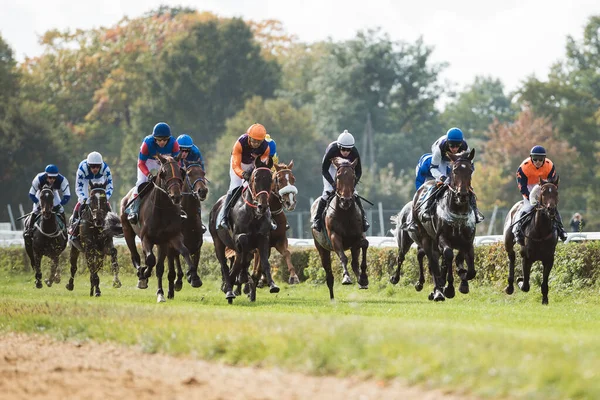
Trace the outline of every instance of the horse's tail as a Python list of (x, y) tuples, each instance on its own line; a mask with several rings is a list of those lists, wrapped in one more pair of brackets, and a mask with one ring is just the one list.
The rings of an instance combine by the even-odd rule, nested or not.
[(108, 213), (105, 219), (104, 232), (108, 235), (112, 237), (123, 237), (123, 229), (120, 218), (116, 213), (112, 212), (108, 212)]

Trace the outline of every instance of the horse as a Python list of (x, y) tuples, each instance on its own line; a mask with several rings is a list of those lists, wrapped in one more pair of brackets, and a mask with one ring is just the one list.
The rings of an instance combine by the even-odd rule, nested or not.
[[(454, 250), (458, 250), (457, 261), (457, 273), (461, 280), (459, 291), (464, 294), (469, 293), (469, 286), (468, 281), (473, 279), (476, 275), (474, 264), (475, 213), (470, 203), (470, 196), (474, 196), (471, 187), (471, 180), (473, 169), (472, 161), (475, 154), (475, 149), (455, 154), (447, 153), (452, 162), (449, 181), (436, 189), (432, 187), (436, 183), (432, 180), (428, 181), (415, 193), (413, 200), (413, 216), (416, 220), (418, 228), (422, 233), (420, 246), (424, 251), (428, 259), (429, 268), (434, 281), (434, 290), (428, 297), (435, 301), (442, 301), (455, 295), (452, 265), (454, 258)], [(435, 208), (430, 220), (426, 221), (418, 210), (422, 205), (422, 201), (428, 190), (443, 190), (442, 196), (436, 201)], [(442, 256), (444, 267), (440, 270), (439, 260)], [(466, 260), (468, 270), (463, 269), (463, 264)]]
[[(247, 278), (249, 265), (253, 256), (252, 250), (257, 249), (260, 255), (261, 271), (265, 274), (271, 293), (278, 293), (280, 289), (275, 284), (272, 278), (268, 257), (270, 248), (269, 236), (271, 229), (269, 203), (272, 181), (271, 169), (273, 162), (271, 158), (266, 164), (256, 157), (248, 185), (242, 189), (242, 193), (231, 208), (230, 217), (230, 229), (217, 229), (216, 222), (220, 209), (225, 206), (223, 196), (217, 201), (211, 210), (209, 218), (209, 229), (213, 239), (216, 256), (221, 266), (223, 286), (227, 301), (230, 305), (236, 296), (232, 288), (237, 278), (242, 284), (246, 278), (250, 286), (249, 294), (250, 301), (256, 301), (256, 285), (260, 277), (260, 273)], [(232, 268), (228, 267), (226, 251), (229, 249), (236, 251)]]
[[(90, 274), (90, 296), (100, 297), (101, 293), (99, 286), (100, 282), (98, 271), (102, 268), (105, 255), (111, 256), (112, 271), (114, 275), (113, 282), (113, 287), (118, 288), (122, 286), (118, 276), (119, 270), (117, 258), (117, 251), (113, 243), (113, 237), (121, 235), (123, 231), (119, 217), (116, 213), (109, 211), (109, 205), (106, 195), (106, 183), (92, 183), (90, 187), (89, 199), (87, 204), (82, 205), (79, 227), (82, 248)], [(71, 275), (66, 287), (71, 292), (74, 288), (74, 280), (77, 269), (77, 263), (80, 252), (75, 246), (70, 245), (70, 255)]]
[[(555, 250), (558, 240), (558, 236), (555, 226), (558, 213), (557, 208), (559, 200), (558, 185), (560, 179), (557, 175), (554, 179), (548, 180), (540, 179), (540, 187), (539, 200), (532, 211), (531, 218), (527, 218), (522, 226), (524, 237), (524, 243), (521, 247), (520, 252), (522, 258), (523, 278), (519, 278), (517, 282), (522, 291), (528, 292), (530, 288), (530, 273), (533, 262), (541, 260), (543, 267), (543, 277), (541, 286), (542, 298), (542, 304), (548, 305), (548, 283), (549, 275), (553, 266)], [(504, 243), (509, 260), (509, 269), (508, 284), (504, 292), (510, 295), (514, 292), (514, 272), (515, 266), (514, 235), (512, 231), (512, 225), (516, 222), (515, 218), (519, 215), (518, 211), (523, 207), (523, 199), (512, 207), (505, 220), (504, 233)]]
[[(157, 302), (165, 302), (162, 280), (164, 270), (164, 261), (170, 246), (180, 253), (184, 258), (188, 266), (186, 277), (191, 286), (197, 288), (201, 286), (202, 282), (192, 261), (188, 250), (183, 242), (181, 215), (181, 207), (184, 170), (179, 167), (178, 160), (170, 156), (157, 155), (160, 166), (157, 176), (151, 181), (141, 185), (139, 198), (140, 204), (138, 223), (132, 226), (127, 217), (127, 209), (133, 189), (121, 200), (121, 219), (125, 240), (130, 251), (133, 264), (137, 271), (138, 281), (137, 288), (144, 289), (148, 288), (148, 279), (151, 275), (152, 269), (156, 264), (156, 272), (158, 283)], [(136, 246), (135, 239), (136, 235), (140, 237), (145, 258), (145, 267), (140, 266), (141, 261)], [(158, 245), (158, 261), (153, 252), (154, 245)], [(144, 192), (149, 192), (143, 197)]]
[[(324, 219), (324, 228), (321, 233), (312, 228), (313, 238), (321, 260), (322, 265), (326, 273), (326, 280), (330, 295), (330, 301), (334, 299), (333, 285), (334, 281), (331, 264), (331, 251), (335, 252), (341, 260), (343, 271), (342, 284), (353, 284), (347, 269), (348, 259), (344, 251), (350, 249), (352, 257), (352, 269), (358, 280), (359, 289), (368, 289), (368, 282), (366, 258), (369, 244), (362, 228), (362, 214), (354, 198), (354, 193), (356, 178), (355, 169), (358, 159), (352, 162), (337, 156), (332, 161), (336, 168), (335, 187), (335, 194), (326, 209)], [(319, 198), (311, 206), (311, 219), (314, 219), (318, 206)], [(362, 249), (362, 259), (359, 272), (358, 258)]]
[[(185, 246), (191, 254), (192, 263), (197, 269), (200, 257), (200, 252), (203, 242), (203, 229), (201, 217), (201, 202), (205, 200), (208, 194), (207, 181), (202, 165), (196, 162), (188, 162), (184, 160), (184, 166), (186, 171), (184, 184), (185, 190), (182, 194), (182, 199), (181, 206), (187, 217), (183, 222), (182, 229)], [(182, 287), (183, 273), (178, 253), (171, 248), (168, 253), (168, 266), (169, 270), (168, 275), (169, 287), (167, 295), (168, 300), (174, 298), (174, 291), (180, 291)], [(175, 280), (175, 266), (177, 270), (177, 280)]]
[[(43, 256), (50, 257), (52, 264), (49, 278), (44, 281), (50, 288), (54, 282), (60, 283), (59, 256), (63, 252), (67, 245), (66, 224), (53, 208), (54, 200), (54, 192), (50, 186), (46, 184), (40, 191), (39, 198), (41, 211), (40, 216), (34, 223), (34, 232), (30, 239), (24, 236), (25, 248), (30, 260), (31, 265), (35, 273), (35, 284), (37, 289), (42, 288), (42, 282), (41, 261)], [(30, 214), (29, 218), (34, 218), (34, 214)], [(24, 226), (29, 226), (28, 221)]]
[[(271, 212), (272, 220), (277, 224), (277, 229), (270, 231), (270, 247), (276, 249), (284, 258), (288, 268), (289, 274), (289, 278), (288, 283), (291, 285), (300, 283), (299, 279), (291, 260), (291, 254), (288, 248), (287, 229), (287, 218), (284, 211), (293, 211), (297, 203), (296, 196), (298, 191), (294, 185), (295, 179), (292, 171), (293, 165), (293, 160), (288, 164), (282, 163), (274, 164), (275, 171), (273, 171), (272, 180), (271, 194), (269, 198), (269, 205)], [(254, 273), (256, 274), (258, 270), (260, 257), (258, 253), (254, 254)], [(262, 278), (258, 283), (258, 287), (262, 287), (264, 283)]]

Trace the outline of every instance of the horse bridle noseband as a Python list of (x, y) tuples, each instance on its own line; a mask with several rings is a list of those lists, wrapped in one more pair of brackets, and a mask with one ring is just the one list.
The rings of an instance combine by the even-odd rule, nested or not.
[(186, 176), (185, 181), (188, 186), (189, 186), (190, 192), (182, 192), (182, 195), (191, 195), (197, 200), (199, 200), (199, 196), (197, 192), (195, 190), (194, 192), (194, 187), (198, 182), (202, 182), (207, 186), (209, 181), (207, 180), (205, 176), (197, 178), (194, 182), (191, 182), (191, 179), (189, 177), (189, 170), (193, 167), (199, 167), (204, 171), (201, 164), (197, 163), (193, 163), (186, 166)]
[[(170, 188), (174, 185), (179, 183), (179, 185), (183, 186), (183, 180), (179, 177), (175, 176), (175, 171), (173, 167), (174, 163), (179, 169), (179, 165), (177, 161), (173, 160), (174, 161), (168, 161), (164, 163), (161, 163), (161, 167), (159, 173), (168, 165), (171, 165), (171, 170), (172, 176), (168, 179), (165, 182), (166, 189), (164, 189), (155, 183), (153, 182), (154, 186), (168, 195)], [(172, 181), (176, 181), (170, 184), (168, 183)]]
[[(250, 195), (253, 200), (257, 198), (260, 194), (265, 193), (267, 196), (267, 200), (269, 199), (270, 193), (270, 187), (269, 190), (263, 190), (257, 193), (255, 193), (253, 185), (254, 183), (254, 176), (257, 170), (265, 170), (269, 171), (269, 174), (271, 174), (271, 170), (269, 168), (265, 167), (258, 167), (260, 168), (255, 168), (252, 173), (251, 179), (248, 185), (244, 190), (244, 191), (248, 189), (250, 190)], [(259, 206), (249, 202), (244, 198), (245, 203), (250, 206), (256, 208)]]
[[(337, 171), (338, 171), (342, 168), (351, 168), (352, 170), (352, 178), (354, 182), (356, 180), (356, 176), (354, 168), (350, 165), (339, 165), (341, 166), (337, 167)], [(336, 188), (335, 193), (336, 197), (341, 198), (339, 199), (344, 199), (348, 200), (340, 194), (338, 192), (338, 187), (337, 182), (336, 183)], [(336, 181), (337, 181), (337, 176), (340, 175), (340, 174), (336, 172)]]

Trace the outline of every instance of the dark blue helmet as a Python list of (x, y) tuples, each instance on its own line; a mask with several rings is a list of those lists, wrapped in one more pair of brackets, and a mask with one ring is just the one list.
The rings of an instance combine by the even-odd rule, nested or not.
[(58, 168), (57, 166), (53, 164), (50, 164), (46, 166), (45, 171), (48, 177), (49, 176), (57, 176), (59, 172)]
[(447, 137), (447, 141), (452, 142), (462, 142), (464, 138), (463, 133), (459, 128), (453, 127), (448, 130), (446, 135)]
[(531, 149), (530, 154), (532, 156), (536, 155), (541, 156), (546, 156), (546, 152), (545, 148), (539, 145), (536, 145)]
[(181, 134), (177, 139), (177, 143), (178, 143), (180, 148), (191, 148), (193, 145), (193, 140), (190, 136), (186, 134)]
[(159, 122), (154, 126), (153, 131), (153, 136), (156, 137), (170, 137), (171, 135), (171, 130), (168, 124), (167, 124), (163, 122)]

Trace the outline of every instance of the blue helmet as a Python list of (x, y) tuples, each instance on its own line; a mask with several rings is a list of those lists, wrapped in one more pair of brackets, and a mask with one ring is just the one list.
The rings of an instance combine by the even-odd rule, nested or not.
[(153, 136), (156, 137), (170, 137), (171, 135), (171, 130), (168, 124), (167, 124), (163, 122), (159, 122), (154, 126), (153, 131)]
[(48, 177), (49, 176), (57, 176), (59, 172), (58, 168), (57, 166), (53, 164), (50, 164), (46, 166), (45, 171)]
[(193, 140), (190, 136), (186, 134), (181, 134), (177, 139), (177, 143), (178, 143), (180, 148), (191, 148), (193, 145)]
[(541, 156), (546, 156), (546, 152), (545, 148), (539, 145), (537, 145), (533, 147), (530, 152), (530, 156), (536, 155)]
[(459, 128), (453, 127), (448, 130), (446, 135), (447, 137), (447, 141), (454, 142), (462, 142), (463, 140), (463, 133)]

